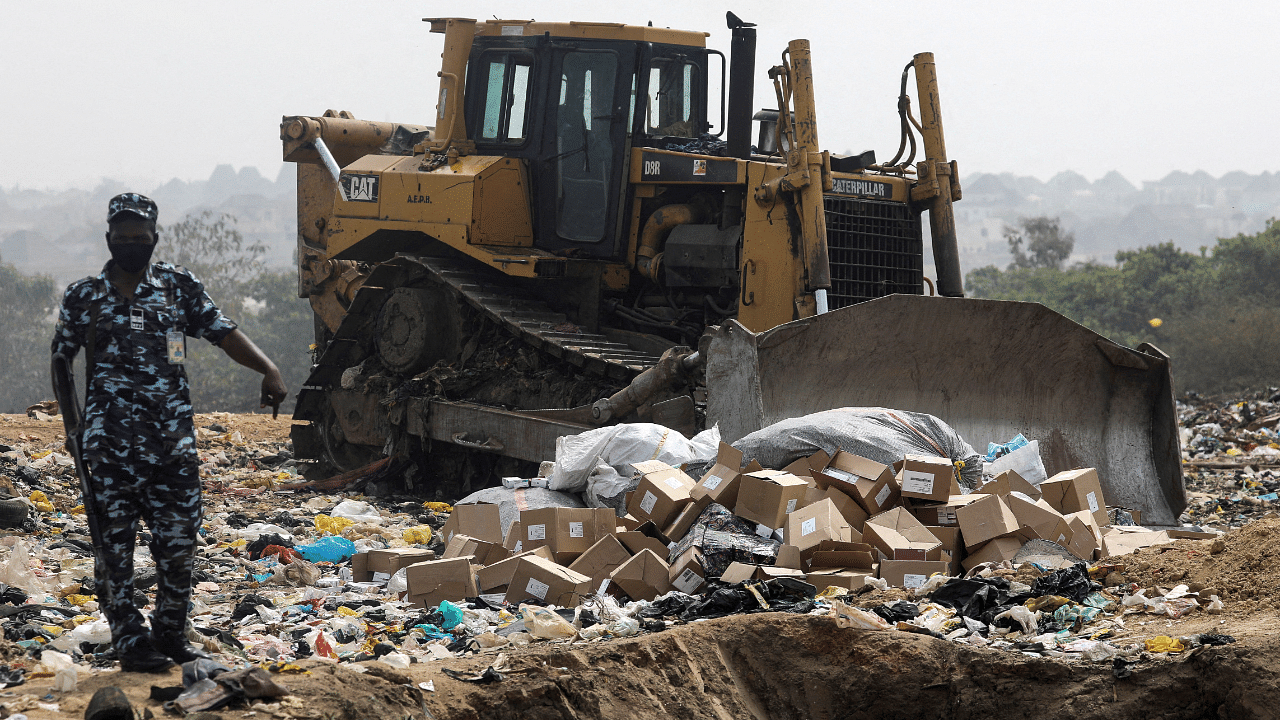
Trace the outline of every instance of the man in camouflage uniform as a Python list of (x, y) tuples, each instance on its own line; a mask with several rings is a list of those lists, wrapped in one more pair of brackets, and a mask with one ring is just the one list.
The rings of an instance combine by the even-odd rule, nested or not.
[[(51, 351), (69, 359), (86, 347), (87, 396), (82, 443), (83, 459), (97, 504), (103, 546), (94, 548), (102, 582), (96, 594), (112, 631), (113, 645), (125, 671), (157, 672), (199, 656), (184, 638), (196, 541), (203, 514), (192, 408), (185, 370), (185, 336), (205, 338), (223, 349), (233, 360), (262, 374), (262, 405), (277, 406), (288, 394), (277, 367), (212, 302), (201, 283), (184, 268), (149, 260), (158, 239), (156, 203), (136, 193), (125, 193), (109, 200), (107, 241), (112, 257), (98, 276), (85, 278), (67, 287)], [(157, 567), (158, 583), (149, 636), (142, 615), (134, 603), (133, 557), (139, 519), (145, 520), (152, 537), (150, 549)]]

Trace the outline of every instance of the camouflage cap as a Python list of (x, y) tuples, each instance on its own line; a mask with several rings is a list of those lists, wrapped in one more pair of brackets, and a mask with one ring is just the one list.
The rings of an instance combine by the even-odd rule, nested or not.
[(111, 222), (122, 213), (133, 213), (146, 220), (156, 221), (158, 217), (158, 210), (155, 202), (149, 198), (137, 193), (128, 192), (117, 195), (109, 201), (107, 222)]

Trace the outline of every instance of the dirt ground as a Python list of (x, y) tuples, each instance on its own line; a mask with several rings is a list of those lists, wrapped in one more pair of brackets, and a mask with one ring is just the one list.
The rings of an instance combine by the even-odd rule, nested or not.
[[(1198, 609), (1180, 620), (1132, 611), (1124, 616), (1125, 629), (1109, 641), (1121, 647), (1157, 635), (1227, 634), (1238, 642), (1175, 654), (1141, 653), (1130, 676), (1117, 678), (1111, 662), (1068, 661), (978, 647), (905, 632), (841, 629), (828, 617), (766, 613), (700, 621), (626, 639), (533, 644), (489, 650), (470, 657), (415, 664), (400, 672), (373, 661), (356, 665), (311, 659), (300, 664), (305, 673), (276, 676), (292, 693), (280, 702), (192, 717), (251, 718), (630, 718), (636, 720), (683, 718), (983, 718), (1005, 720), (1052, 716), (1116, 720), (1158, 718), (1274, 718), (1280, 705), (1280, 630), (1280, 519), (1271, 515), (1231, 531), (1221, 541), (1183, 540), (1113, 559), (1126, 584), (1149, 588), (1189, 584), (1192, 590), (1217, 590), (1226, 608), (1215, 616)], [(103, 670), (81, 675), (77, 691), (49, 693), (53, 677), (30, 677), (26, 683), (0, 692), (0, 719), (20, 712), (30, 718), (80, 718), (94, 690), (111, 684), (123, 688), (142, 717), (167, 715), (161, 702), (149, 699), (153, 688), (182, 685), (178, 669), (157, 676)], [(197, 416), (198, 427), (216, 422), (250, 442), (287, 440), (290, 421), (263, 415), (208, 414)], [(0, 442), (59, 443), (61, 422), (0, 415)], [(495, 666), (503, 678), (483, 685), (454, 679), (444, 669), (475, 675)], [(905, 596), (902, 590), (858, 596), (855, 604), (865, 607)], [(5, 641), (0, 654), (19, 650)]]

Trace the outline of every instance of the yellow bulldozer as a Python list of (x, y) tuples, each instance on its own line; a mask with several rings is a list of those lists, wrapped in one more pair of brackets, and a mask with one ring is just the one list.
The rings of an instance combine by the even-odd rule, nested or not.
[[(431, 31), (445, 35), (433, 125), (362, 121), (343, 111), (282, 118), (283, 158), (297, 164), (299, 294), (310, 300), (316, 318), (317, 362), (298, 398), (293, 436), (296, 452), (322, 474), (355, 470), (388, 455), (409, 459), (404, 481), (413, 487), (465, 476), (483, 482), (553, 456), (556, 437), (614, 422), (649, 421), (687, 432), (717, 424), (727, 442), (779, 420), (845, 406), (880, 406), (935, 414), (972, 442), (1005, 441), (1020, 432), (1039, 443), (1048, 472), (1085, 466), (1097, 467), (1110, 503), (1141, 510), (1147, 523), (1173, 524), (1185, 505), (1169, 359), (1155, 347), (1124, 348), (1037, 304), (965, 299), (952, 204), (962, 198), (956, 163), (947, 158), (933, 55), (919, 53), (904, 67), (897, 107), (902, 140), (892, 160), (830, 154), (819, 142), (810, 45), (795, 39), (767, 72), (775, 90), (772, 109), (755, 110), (756, 29), (729, 13), (731, 55), (706, 47), (707, 33), (607, 23), (429, 18)], [(924, 275), (923, 213), (928, 212), (937, 282)]]

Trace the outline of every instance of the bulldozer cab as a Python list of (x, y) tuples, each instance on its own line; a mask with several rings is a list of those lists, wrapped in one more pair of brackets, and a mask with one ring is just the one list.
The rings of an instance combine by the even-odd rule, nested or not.
[(705, 48), (606, 37), (616, 33), (614, 26), (596, 26), (591, 34), (605, 37), (477, 36), (469, 58), (466, 84), (466, 130), (480, 154), (524, 159), (529, 168), (536, 247), (548, 251), (602, 259), (621, 259), (626, 249), (622, 224), (627, 196), (624, 186), (631, 146), (656, 146), (693, 138), (710, 129), (706, 119), (707, 52)]

